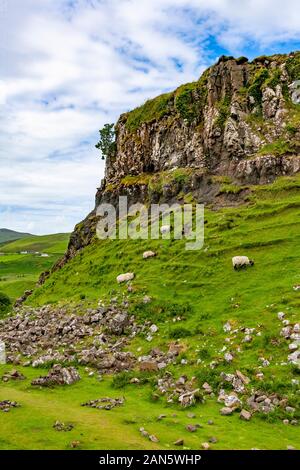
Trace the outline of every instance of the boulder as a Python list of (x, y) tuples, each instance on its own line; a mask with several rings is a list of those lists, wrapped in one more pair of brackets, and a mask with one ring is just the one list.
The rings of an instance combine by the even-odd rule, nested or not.
[(222, 409), (221, 407), (220, 414), (224, 416), (231, 415), (233, 413), (233, 409), (228, 407), (223, 407)]
[(145, 371), (149, 372), (152, 371), (156, 371), (158, 370), (158, 366), (156, 362), (154, 361), (144, 361), (139, 364), (140, 371)]
[(240, 419), (247, 421), (250, 421), (251, 417), (251, 413), (248, 411), (243, 409), (240, 413)]
[(184, 440), (183, 439), (179, 439), (175, 441), (174, 444), (174, 445), (179, 446), (183, 446), (184, 444)]
[(80, 380), (80, 375), (75, 367), (63, 367), (60, 365), (55, 365), (48, 373), (46, 376), (42, 376), (36, 379), (31, 382), (32, 385), (44, 386), (61, 385), (70, 385)]

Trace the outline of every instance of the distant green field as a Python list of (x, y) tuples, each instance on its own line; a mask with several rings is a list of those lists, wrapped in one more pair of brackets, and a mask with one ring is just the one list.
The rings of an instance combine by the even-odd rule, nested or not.
[(14, 240), (30, 237), (32, 237), (32, 235), (28, 233), (17, 232), (15, 231), (3, 228), (0, 228), (0, 245), (8, 242)]
[(1, 247), (0, 252), (9, 253), (15, 253), (23, 251), (34, 251), (50, 253), (62, 253), (65, 251), (67, 243), (69, 239), (70, 234), (66, 233), (61, 233), (59, 234), (48, 235), (42, 236), (36, 236), (30, 237), (23, 239), (18, 240), (8, 243)]
[[(69, 234), (54, 234), (56, 235), (39, 236), (31, 237), (10, 242), (0, 247), (0, 252), (5, 254), (0, 256), (0, 290), (8, 295), (13, 301), (26, 290), (32, 288), (35, 284), (41, 272), (48, 270), (65, 251), (68, 244)], [(26, 251), (41, 252), (49, 254), (49, 257), (44, 258), (39, 255), (33, 254), (20, 254), (21, 251)]]

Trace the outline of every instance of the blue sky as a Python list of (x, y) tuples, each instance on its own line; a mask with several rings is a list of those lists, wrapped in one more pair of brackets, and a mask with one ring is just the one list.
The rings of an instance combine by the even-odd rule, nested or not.
[(298, 0), (95, 0), (0, 0), (0, 219), (0, 226), (40, 234), (71, 230), (93, 207), (95, 190), (103, 176), (103, 163), (94, 147), (98, 137), (98, 130), (107, 122), (115, 122), (121, 112), (127, 111), (151, 97), (174, 88), (180, 84), (197, 79), (203, 70), (210, 65), (222, 54), (254, 56), (300, 49), (300, 9)]

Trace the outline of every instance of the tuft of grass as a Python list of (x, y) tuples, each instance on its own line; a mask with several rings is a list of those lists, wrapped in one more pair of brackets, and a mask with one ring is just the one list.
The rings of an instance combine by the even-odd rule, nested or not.
[(125, 124), (128, 131), (133, 132), (137, 130), (143, 123), (151, 122), (157, 120), (159, 120), (165, 116), (170, 112), (171, 107), (173, 103), (173, 93), (165, 93), (153, 99), (147, 100), (142, 106), (138, 107), (132, 111), (127, 114), (127, 118)]
[(228, 118), (230, 114), (230, 109), (231, 99), (230, 97), (227, 93), (219, 104), (218, 107), (219, 114), (215, 122), (216, 127), (220, 128), (218, 129), (223, 129)]
[(279, 156), (289, 154), (293, 154), (295, 151), (296, 143), (290, 141), (283, 138), (279, 138), (271, 143), (269, 143), (265, 145), (260, 149), (258, 153), (261, 155), (272, 155)]

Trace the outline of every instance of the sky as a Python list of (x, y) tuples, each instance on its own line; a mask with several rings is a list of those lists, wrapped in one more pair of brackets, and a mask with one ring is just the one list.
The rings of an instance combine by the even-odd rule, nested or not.
[(94, 206), (94, 194), (104, 175), (104, 164), (96, 147), (99, 129), (106, 123), (116, 122), (120, 113), (125, 112), (141, 104), (147, 99), (175, 88), (179, 85), (194, 80), (222, 54), (253, 58), (260, 55), (300, 50), (300, 11), (299, 0), (38, 0), (0, 0), (0, 227), (39, 234), (71, 231), (76, 223), (83, 219)]

